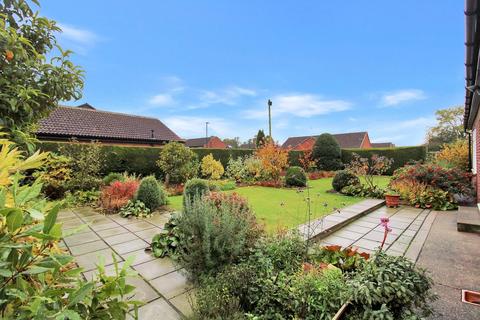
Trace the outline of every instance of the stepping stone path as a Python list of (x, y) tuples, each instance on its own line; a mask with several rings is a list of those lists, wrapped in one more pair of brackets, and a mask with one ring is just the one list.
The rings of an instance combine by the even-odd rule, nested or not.
[(309, 224), (300, 225), (299, 230), (305, 237), (324, 245), (339, 245), (343, 247), (356, 247), (361, 251), (370, 253), (379, 248), (384, 236), (384, 228), (379, 221), (383, 217), (389, 217), (389, 225), (392, 231), (388, 233), (383, 249), (388, 254), (399, 256), (404, 256), (415, 262), (418, 258), (431, 226), (436, 217), (437, 211), (419, 209), (410, 207), (388, 208), (384, 206), (378, 207), (384, 203), (378, 200), (369, 199), (342, 209), (322, 218), (313, 221)]
[(192, 290), (182, 270), (178, 270), (170, 258), (156, 258), (143, 250), (148, 247), (153, 236), (160, 231), (168, 220), (170, 215), (168, 213), (155, 215), (151, 218), (133, 219), (123, 218), (116, 214), (106, 216), (90, 208), (76, 208), (60, 211), (58, 221), (63, 224), (64, 234), (84, 224), (85, 228), (75, 234), (65, 237), (61, 245), (65, 247), (76, 259), (77, 264), (85, 270), (83, 274), (88, 281), (96, 274), (96, 265), (103, 259), (107, 273), (114, 273), (112, 252), (121, 266), (128, 257), (133, 256), (134, 260), (130, 268), (132, 272), (139, 275), (128, 277), (128, 283), (136, 287), (134, 299), (147, 303), (139, 309), (139, 319), (153, 319), (160, 318), (166, 320), (180, 319), (191, 314)]

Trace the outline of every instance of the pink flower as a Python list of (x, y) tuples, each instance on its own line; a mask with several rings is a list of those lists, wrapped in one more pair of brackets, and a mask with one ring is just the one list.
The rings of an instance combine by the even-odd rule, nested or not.
[(392, 231), (388, 224), (389, 224), (389, 218), (387, 217), (382, 217), (381, 219), (380, 217), (381, 224), (384, 228), (384, 237), (380, 247), (380, 250), (382, 250), (386, 240), (387, 236), (388, 233)]
[(381, 219), (380, 217), (381, 224), (382, 226), (387, 227), (388, 227), (389, 219), (388, 217), (382, 217)]

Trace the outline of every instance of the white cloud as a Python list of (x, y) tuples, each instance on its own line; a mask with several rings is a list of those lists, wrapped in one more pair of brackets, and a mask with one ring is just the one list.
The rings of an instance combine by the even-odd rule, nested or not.
[(69, 25), (58, 23), (58, 26), (62, 29), (61, 36), (66, 39), (83, 45), (90, 45), (97, 41), (98, 41), (99, 37), (94, 33), (88, 30), (79, 28)]
[(163, 94), (158, 94), (150, 98), (148, 101), (149, 104), (157, 106), (171, 106), (175, 104), (175, 102), (171, 94), (165, 93), (161, 93)]
[(148, 102), (150, 105), (162, 107), (168, 107), (173, 106), (177, 104), (175, 97), (181, 94), (186, 88), (183, 83), (182, 79), (176, 76), (165, 76), (161, 78), (161, 87), (163, 92), (157, 94), (148, 99)]
[(435, 124), (436, 122), (435, 118), (433, 117), (419, 117), (417, 118), (411, 119), (398, 122), (393, 128), (397, 130), (412, 128), (424, 129)]
[[(272, 116), (284, 114), (307, 118), (318, 115), (320, 115), (343, 111), (350, 109), (352, 105), (352, 103), (345, 100), (328, 100), (318, 95), (310, 94), (292, 94), (290, 95), (279, 95), (275, 96), (271, 99), (273, 103), (272, 108)], [(247, 110), (245, 114), (245, 118), (258, 118), (265, 117), (267, 113), (266, 110), (266, 105), (263, 110), (255, 109)]]
[(205, 136), (205, 123), (209, 121), (208, 130), (208, 134), (219, 136), (221, 139), (229, 137), (240, 137), (242, 141), (252, 137), (257, 132), (258, 128), (254, 127), (248, 127), (236, 121), (222, 118), (220, 117), (208, 117), (186, 116), (170, 116), (172, 117), (162, 118), (162, 121), (182, 138), (196, 138)]
[(178, 93), (182, 92), (187, 88), (184, 84), (182, 79), (176, 76), (173, 75), (169, 76), (161, 77), (164, 87), (168, 89), (166, 90), (172, 93)]
[(217, 91), (207, 90), (201, 90), (199, 97), (200, 103), (197, 105), (200, 107), (207, 107), (213, 104), (218, 104), (235, 105), (239, 99), (245, 96), (250, 97), (256, 96), (257, 94), (256, 90), (241, 87), (237, 86), (231, 86)]
[(423, 143), (425, 139), (425, 135), (428, 128), (434, 125), (436, 121), (434, 117), (421, 116), (416, 118), (402, 120), (389, 122), (384, 121), (380, 123), (373, 122), (366, 126), (368, 129), (370, 135), (370, 139), (374, 142), (392, 142), (398, 145), (415, 145)]
[(426, 99), (426, 95), (422, 90), (414, 89), (408, 89), (404, 90), (401, 90), (385, 94), (381, 98), (381, 104), (384, 106), (394, 106), (405, 102), (417, 100), (421, 100)]

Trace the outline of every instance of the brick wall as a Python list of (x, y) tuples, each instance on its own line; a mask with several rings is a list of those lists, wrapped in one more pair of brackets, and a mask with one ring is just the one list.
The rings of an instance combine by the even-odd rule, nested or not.
[(363, 141), (362, 140), (362, 145), (359, 147), (363, 149), (368, 149), (372, 148), (372, 147), (369, 137), (368, 133), (367, 133)]
[(297, 151), (301, 151), (312, 150), (316, 140), (315, 138), (308, 138), (293, 148), (292, 150)]
[(227, 147), (226, 144), (217, 137), (212, 137), (209, 141), (206, 147), (209, 148), (221, 149), (225, 149)]

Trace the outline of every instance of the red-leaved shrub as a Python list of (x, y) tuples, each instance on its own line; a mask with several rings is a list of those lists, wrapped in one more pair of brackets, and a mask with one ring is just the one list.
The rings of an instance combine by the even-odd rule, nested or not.
[(173, 196), (182, 195), (184, 191), (184, 184), (170, 184), (166, 189), (167, 193), (169, 196)]
[(121, 181), (115, 181), (108, 186), (104, 187), (101, 191), (100, 202), (101, 207), (105, 210), (109, 212), (114, 212), (118, 210), (122, 207), (127, 204), (127, 202), (133, 198), (139, 186), (140, 182), (132, 179), (133, 180)]
[(277, 188), (281, 188), (284, 187), (283, 182), (279, 180), (268, 180), (264, 181), (258, 181), (253, 183), (253, 185), (265, 187)]
[(403, 180), (414, 180), (418, 182), (447, 192), (452, 196), (458, 194), (472, 196), (474, 192), (471, 182), (472, 174), (456, 168), (448, 169), (435, 164), (424, 164), (419, 163), (412, 165), (408, 165), (398, 169), (394, 172), (391, 183), (396, 183)]
[(323, 178), (325, 178), (334, 177), (336, 173), (334, 172), (336, 171), (316, 171), (312, 172), (309, 172), (308, 175), (308, 179), (311, 180), (317, 180)]

